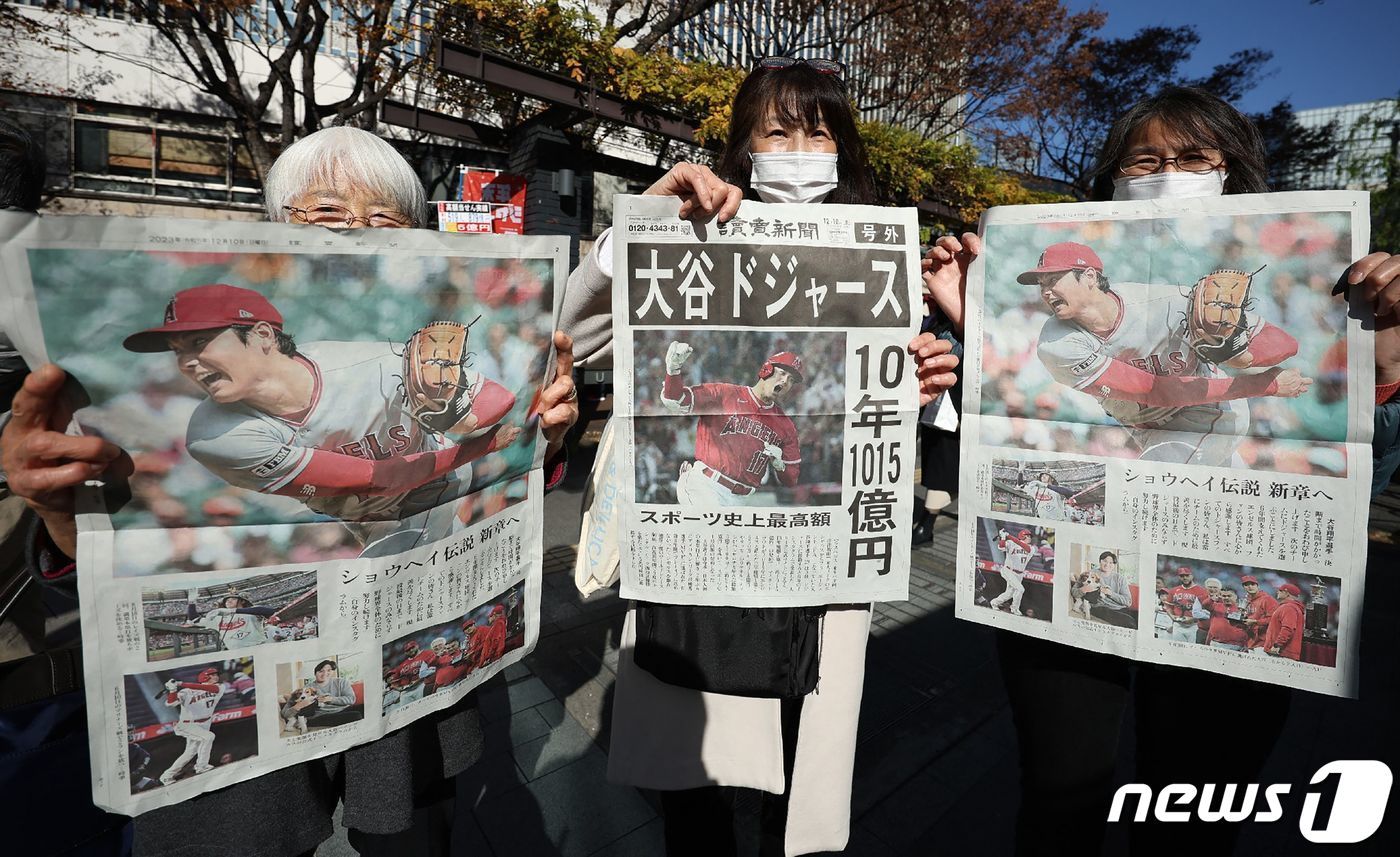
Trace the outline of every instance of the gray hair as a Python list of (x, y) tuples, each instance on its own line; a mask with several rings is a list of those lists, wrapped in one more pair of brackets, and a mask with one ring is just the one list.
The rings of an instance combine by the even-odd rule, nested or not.
[(333, 187), (348, 180), (359, 183), (374, 194), (392, 202), (395, 208), (411, 217), (413, 226), (422, 227), (424, 220), (426, 197), (421, 181), (403, 156), (380, 137), (361, 129), (337, 125), (317, 131), (292, 144), (277, 159), (269, 171), (264, 186), (265, 207), (269, 221), (285, 222), (290, 218), (285, 208), (297, 196), (315, 187)]

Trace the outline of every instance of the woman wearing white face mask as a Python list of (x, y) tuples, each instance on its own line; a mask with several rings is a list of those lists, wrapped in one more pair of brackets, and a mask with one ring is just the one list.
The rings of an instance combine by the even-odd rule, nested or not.
[[(1137, 772), (1128, 778), (1158, 788), (1168, 783), (1256, 783), (1288, 719), (1290, 690), (1196, 671), (1165, 668), (998, 632), (998, 655), (1017, 731), (1023, 796), (1017, 824), (1017, 854), (1097, 854), (1101, 846), (1119, 758), (1120, 728), (1130, 700), (1135, 704)], [(1198, 88), (1172, 87), (1135, 105), (1115, 123), (1100, 157), (1094, 197), (1133, 200), (1267, 192), (1264, 146), (1255, 125), (1226, 102)], [(1376, 252), (1352, 264), (1345, 279), (1376, 303), (1376, 491), (1385, 487), (1400, 457), (1400, 399), (1400, 334), (1394, 309), (1400, 301), (1400, 257)], [(1213, 853), (1230, 854), (1240, 824), (1174, 823), (1166, 833), (1150, 823), (1130, 827), (1131, 854), (1173, 854), (1206, 842)], [(942, 238), (926, 259), (926, 278), (950, 314), (961, 318), (960, 284), (965, 284), (967, 265), (982, 249), (975, 235)], [(1223, 752), (1212, 752), (1200, 726), (1221, 711), (1242, 716), (1246, 736)]]
[[(668, 854), (727, 855), (757, 846), (761, 855), (843, 850), (848, 837), (854, 749), (870, 614), (868, 605), (840, 605), (808, 610), (673, 607), (643, 604), (628, 614), (618, 672), (609, 763), (609, 780), (661, 791)], [(763, 59), (737, 92), (726, 146), (714, 171), (697, 164), (679, 163), (645, 193), (681, 198), (680, 215), (698, 220), (733, 218), (742, 199), (795, 203), (873, 203), (877, 199), (838, 62), (776, 58)], [(611, 364), (611, 245), (606, 233), (569, 279), (561, 322), (575, 332), (576, 351), (586, 368)], [(760, 662), (782, 675), (796, 674), (792, 628), (817, 628), (820, 693), (711, 691), (738, 667)], [(907, 346), (917, 357), (922, 400), (926, 403), (955, 381), (950, 343), (923, 333)], [(644, 667), (648, 635), (633, 632), (637, 626), (659, 627), (668, 622), (702, 643), (679, 653), (677, 673)], [(759, 643), (735, 653), (732, 639)]]

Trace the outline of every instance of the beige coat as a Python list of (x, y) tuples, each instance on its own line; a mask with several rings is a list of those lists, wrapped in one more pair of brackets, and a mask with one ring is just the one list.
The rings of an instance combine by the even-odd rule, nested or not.
[[(660, 790), (680, 790), (710, 785), (741, 786), (782, 794), (785, 786), (780, 701), (700, 692), (665, 684), (634, 665), (635, 615), (630, 609), (624, 626), (614, 704), (608, 777), (612, 782)], [(822, 624), (820, 675), (817, 689), (805, 698), (801, 712), (784, 849), (789, 856), (845, 849), (849, 836), (853, 766), (870, 616), (868, 605), (847, 605), (830, 608)], [(559, 326), (575, 338), (575, 354), (583, 364), (595, 368), (611, 364), (611, 281), (590, 253), (569, 277)], [(586, 576), (578, 582), (583, 590), (613, 582)]]

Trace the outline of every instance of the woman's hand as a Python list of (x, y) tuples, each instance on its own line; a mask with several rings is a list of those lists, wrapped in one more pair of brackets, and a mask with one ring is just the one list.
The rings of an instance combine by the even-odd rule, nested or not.
[(916, 374), (919, 382), (920, 406), (927, 405), (956, 383), (957, 377), (952, 371), (959, 363), (959, 358), (950, 353), (953, 347), (950, 341), (937, 338), (933, 333), (925, 332), (915, 337), (908, 346), (908, 350), (917, 360)]
[(556, 351), (555, 379), (542, 391), (538, 408), (543, 432), (551, 453), (563, 440), (564, 436), (577, 420), (579, 416), (577, 391), (572, 377), (573, 363), (572, 338), (561, 331), (554, 331), (554, 344)]
[(29, 375), (12, 401), (12, 417), (1, 438), (3, 468), (13, 492), (22, 497), (43, 521), (54, 544), (70, 557), (76, 557), (76, 528), (73, 511), (73, 488), (102, 474), (125, 453), (116, 445), (96, 437), (73, 437), (62, 433), (71, 419), (71, 412), (57, 400), (67, 374), (49, 363)]
[(699, 164), (682, 162), (677, 164), (660, 179), (645, 191), (644, 195), (675, 196), (682, 200), (679, 215), (702, 223), (716, 217), (719, 223), (725, 223), (736, 214), (744, 194), (739, 187), (725, 182), (715, 175), (710, 168)]
[(982, 241), (975, 233), (964, 233), (961, 239), (953, 236), (943, 236), (936, 241), (922, 261), (922, 276), (926, 293), (949, 320), (958, 334), (962, 335), (967, 272), (970, 264), (982, 251)]
[(1400, 313), (1396, 312), (1400, 304), (1400, 256), (1377, 251), (1352, 264), (1346, 279), (1349, 286), (1363, 286), (1365, 297), (1374, 303), (1376, 318), (1375, 343), (1375, 381), (1378, 386), (1400, 381)]

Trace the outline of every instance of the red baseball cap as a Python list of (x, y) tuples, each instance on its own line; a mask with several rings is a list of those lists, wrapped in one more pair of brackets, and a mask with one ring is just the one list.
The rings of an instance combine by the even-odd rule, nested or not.
[(1252, 583), (1257, 584), (1259, 583), (1258, 579), (1254, 576), (1250, 575), (1246, 575), (1241, 578), (1241, 584), (1248, 584)]
[(1278, 591), (1283, 592), (1287, 592), (1296, 597), (1301, 597), (1301, 591), (1299, 587), (1292, 583), (1286, 583), (1278, 586)]
[(1103, 264), (1095, 251), (1086, 245), (1073, 242), (1062, 242), (1048, 246), (1040, 256), (1036, 267), (1020, 274), (1017, 279), (1018, 283), (1034, 285), (1038, 283), (1038, 275), (1046, 273), (1055, 273), (1076, 270), (1092, 269), (1103, 274)]
[(1184, 566), (1179, 566), (1176, 570), (1177, 575), (1187, 574), (1194, 575), (1194, 571), (1190, 567), (1182, 565)]
[(795, 353), (783, 351), (775, 354), (768, 358), (766, 364), (773, 367), (781, 368), (794, 376), (799, 382), (804, 380), (802, 369), (802, 358)]
[(139, 353), (155, 353), (169, 350), (167, 334), (241, 326), (249, 326), (258, 322), (266, 322), (280, 331), (283, 326), (283, 316), (262, 294), (249, 289), (222, 284), (208, 284), (194, 287), (177, 292), (166, 306), (164, 324), (128, 336), (122, 344), (125, 349)]

